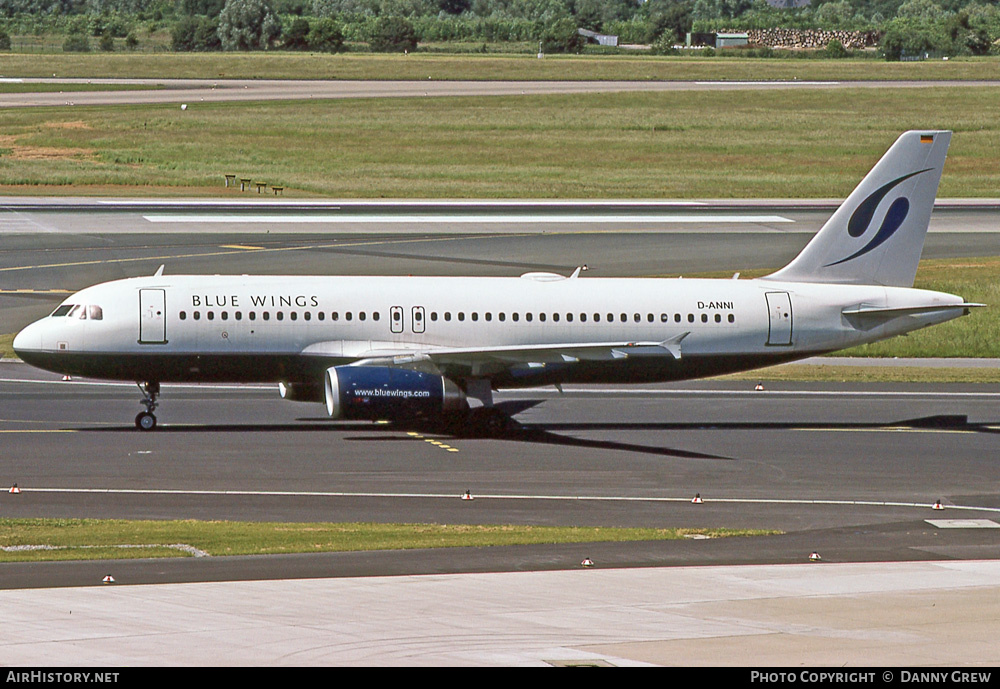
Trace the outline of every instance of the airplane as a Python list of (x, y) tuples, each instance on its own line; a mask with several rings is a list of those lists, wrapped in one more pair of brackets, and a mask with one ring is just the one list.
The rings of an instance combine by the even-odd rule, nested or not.
[(956, 295), (912, 288), (952, 132), (911, 131), (903, 133), (800, 253), (786, 267), (757, 279), (591, 278), (578, 267), (570, 276), (536, 271), (516, 277), (401, 277), (166, 275), (162, 266), (151, 276), (115, 280), (83, 289), (17, 335), (12, 346), (23, 362), (64, 375), (135, 381), (144, 394), (134, 425), (144, 431), (154, 430), (161, 382), (276, 383), (284, 400), (324, 403), (329, 417), (341, 419), (456, 419), (472, 428), (501, 432), (513, 422), (493, 404), (493, 390), (574, 383), (643, 383), (694, 379), (769, 366), (881, 340), (968, 314), (975, 305)]

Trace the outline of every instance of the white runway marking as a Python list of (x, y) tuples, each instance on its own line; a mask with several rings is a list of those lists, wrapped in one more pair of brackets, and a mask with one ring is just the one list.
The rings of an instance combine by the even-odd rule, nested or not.
[(294, 215), (290, 214), (272, 215), (217, 214), (205, 215), (176, 214), (153, 214), (141, 216), (150, 223), (212, 223), (229, 224), (348, 223), (381, 224), (505, 223), (535, 224), (544, 223), (623, 223), (716, 224), (781, 223), (793, 223), (791, 219), (776, 215), (567, 215), (475, 215), (471, 214), (451, 215), (362, 215), (354, 214)]
[[(154, 495), (167, 495), (265, 497), (416, 499), (430, 499), (461, 500), (460, 494), (420, 493), (335, 492), (331, 491), (264, 491), (218, 490), (143, 489), (90, 488), (30, 488), (20, 487), (21, 493)], [(934, 505), (926, 503), (883, 501), (803, 499), (707, 498), (703, 498), (703, 504), (821, 505), (826, 506), (879, 507), (931, 509)], [(593, 496), (508, 494), (486, 494), (474, 493), (475, 500), (558, 501), (632, 502), (691, 503), (692, 497), (612, 496)], [(1000, 514), (1000, 508), (948, 504), (946, 510), (979, 511)]]

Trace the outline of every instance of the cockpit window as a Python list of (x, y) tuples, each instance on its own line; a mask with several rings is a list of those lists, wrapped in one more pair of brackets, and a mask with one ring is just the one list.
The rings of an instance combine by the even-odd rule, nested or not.
[(75, 317), (79, 317), (86, 318), (86, 312), (82, 305), (73, 305), (67, 316), (71, 318)]
[(65, 305), (65, 304), (58, 307), (51, 315), (53, 317), (59, 317), (66, 316), (69, 311), (75, 306), (71, 305)]
[(97, 305), (90, 305), (87, 307), (88, 315), (91, 320), (103, 320), (103, 311), (101, 307)]

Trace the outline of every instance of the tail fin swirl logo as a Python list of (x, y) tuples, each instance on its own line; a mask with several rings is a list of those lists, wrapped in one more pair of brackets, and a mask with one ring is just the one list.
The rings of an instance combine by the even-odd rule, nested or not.
[[(933, 168), (928, 168), (902, 176), (883, 186), (867, 197), (857, 208), (852, 215), (848, 223), (848, 234), (852, 237), (860, 237), (866, 233), (870, 227), (877, 208), (886, 195), (897, 185), (910, 178), (928, 171)], [(861, 256), (875, 249), (891, 237), (903, 223), (909, 211), (909, 201), (904, 197), (898, 197), (890, 206), (880, 227), (874, 236), (864, 247), (847, 257), (828, 264), (824, 267), (837, 265)]]

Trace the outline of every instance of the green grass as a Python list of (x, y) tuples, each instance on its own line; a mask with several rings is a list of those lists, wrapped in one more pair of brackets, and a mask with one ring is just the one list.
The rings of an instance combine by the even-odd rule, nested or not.
[(533, 50), (528, 54), (481, 55), (469, 54), (416, 53), (411, 55), (357, 53), (327, 54), (284, 52), (232, 53), (59, 53), (6, 53), (0, 59), (4, 76), (23, 77), (74, 77), (173, 78), (330, 79), (547, 80), (855, 80), (949, 79), (968, 80), (996, 79), (1000, 59), (993, 57), (904, 63), (865, 59), (830, 60), (808, 59), (754, 59), (731, 57), (704, 58), (695, 56), (665, 57), (642, 53), (594, 56), (568, 56), (550, 55), (538, 60)]
[(1000, 384), (1000, 368), (976, 368), (907, 366), (903, 367), (786, 364), (757, 370), (719, 377), (719, 380), (778, 382), (790, 381), (797, 382), (892, 383), (936, 384), (940, 383), (961, 384)]
[[(0, 551), (0, 562), (190, 556), (186, 552), (162, 546), (184, 543), (214, 556), (281, 554), (453, 547), (488, 547), (509, 545), (672, 540), (694, 535), (721, 537), (771, 535), (779, 532), (765, 530), (612, 528), (602, 527), (541, 527), (537, 526), (345, 523), (279, 523), (212, 521), (152, 521), (65, 519), (0, 519), (0, 546), (46, 545), (61, 548), (57, 550)], [(115, 547), (123, 545), (158, 545), (162, 547), (138, 550)]]
[(225, 173), (284, 187), (286, 196), (321, 196), (343, 198), (825, 198), (846, 196), (901, 131), (912, 128), (948, 128), (956, 130), (940, 191), (942, 197), (993, 197), (1000, 188), (1000, 117), (1000, 89), (977, 87), (945, 87), (932, 89), (812, 90), (641, 93), (498, 97), (375, 99), (292, 102), (193, 104), (184, 112), (174, 105), (11, 109), (0, 112), (0, 194), (240, 195), (223, 187)]
[(12, 344), (15, 334), (0, 334), (0, 358), (17, 358), (12, 348)]

